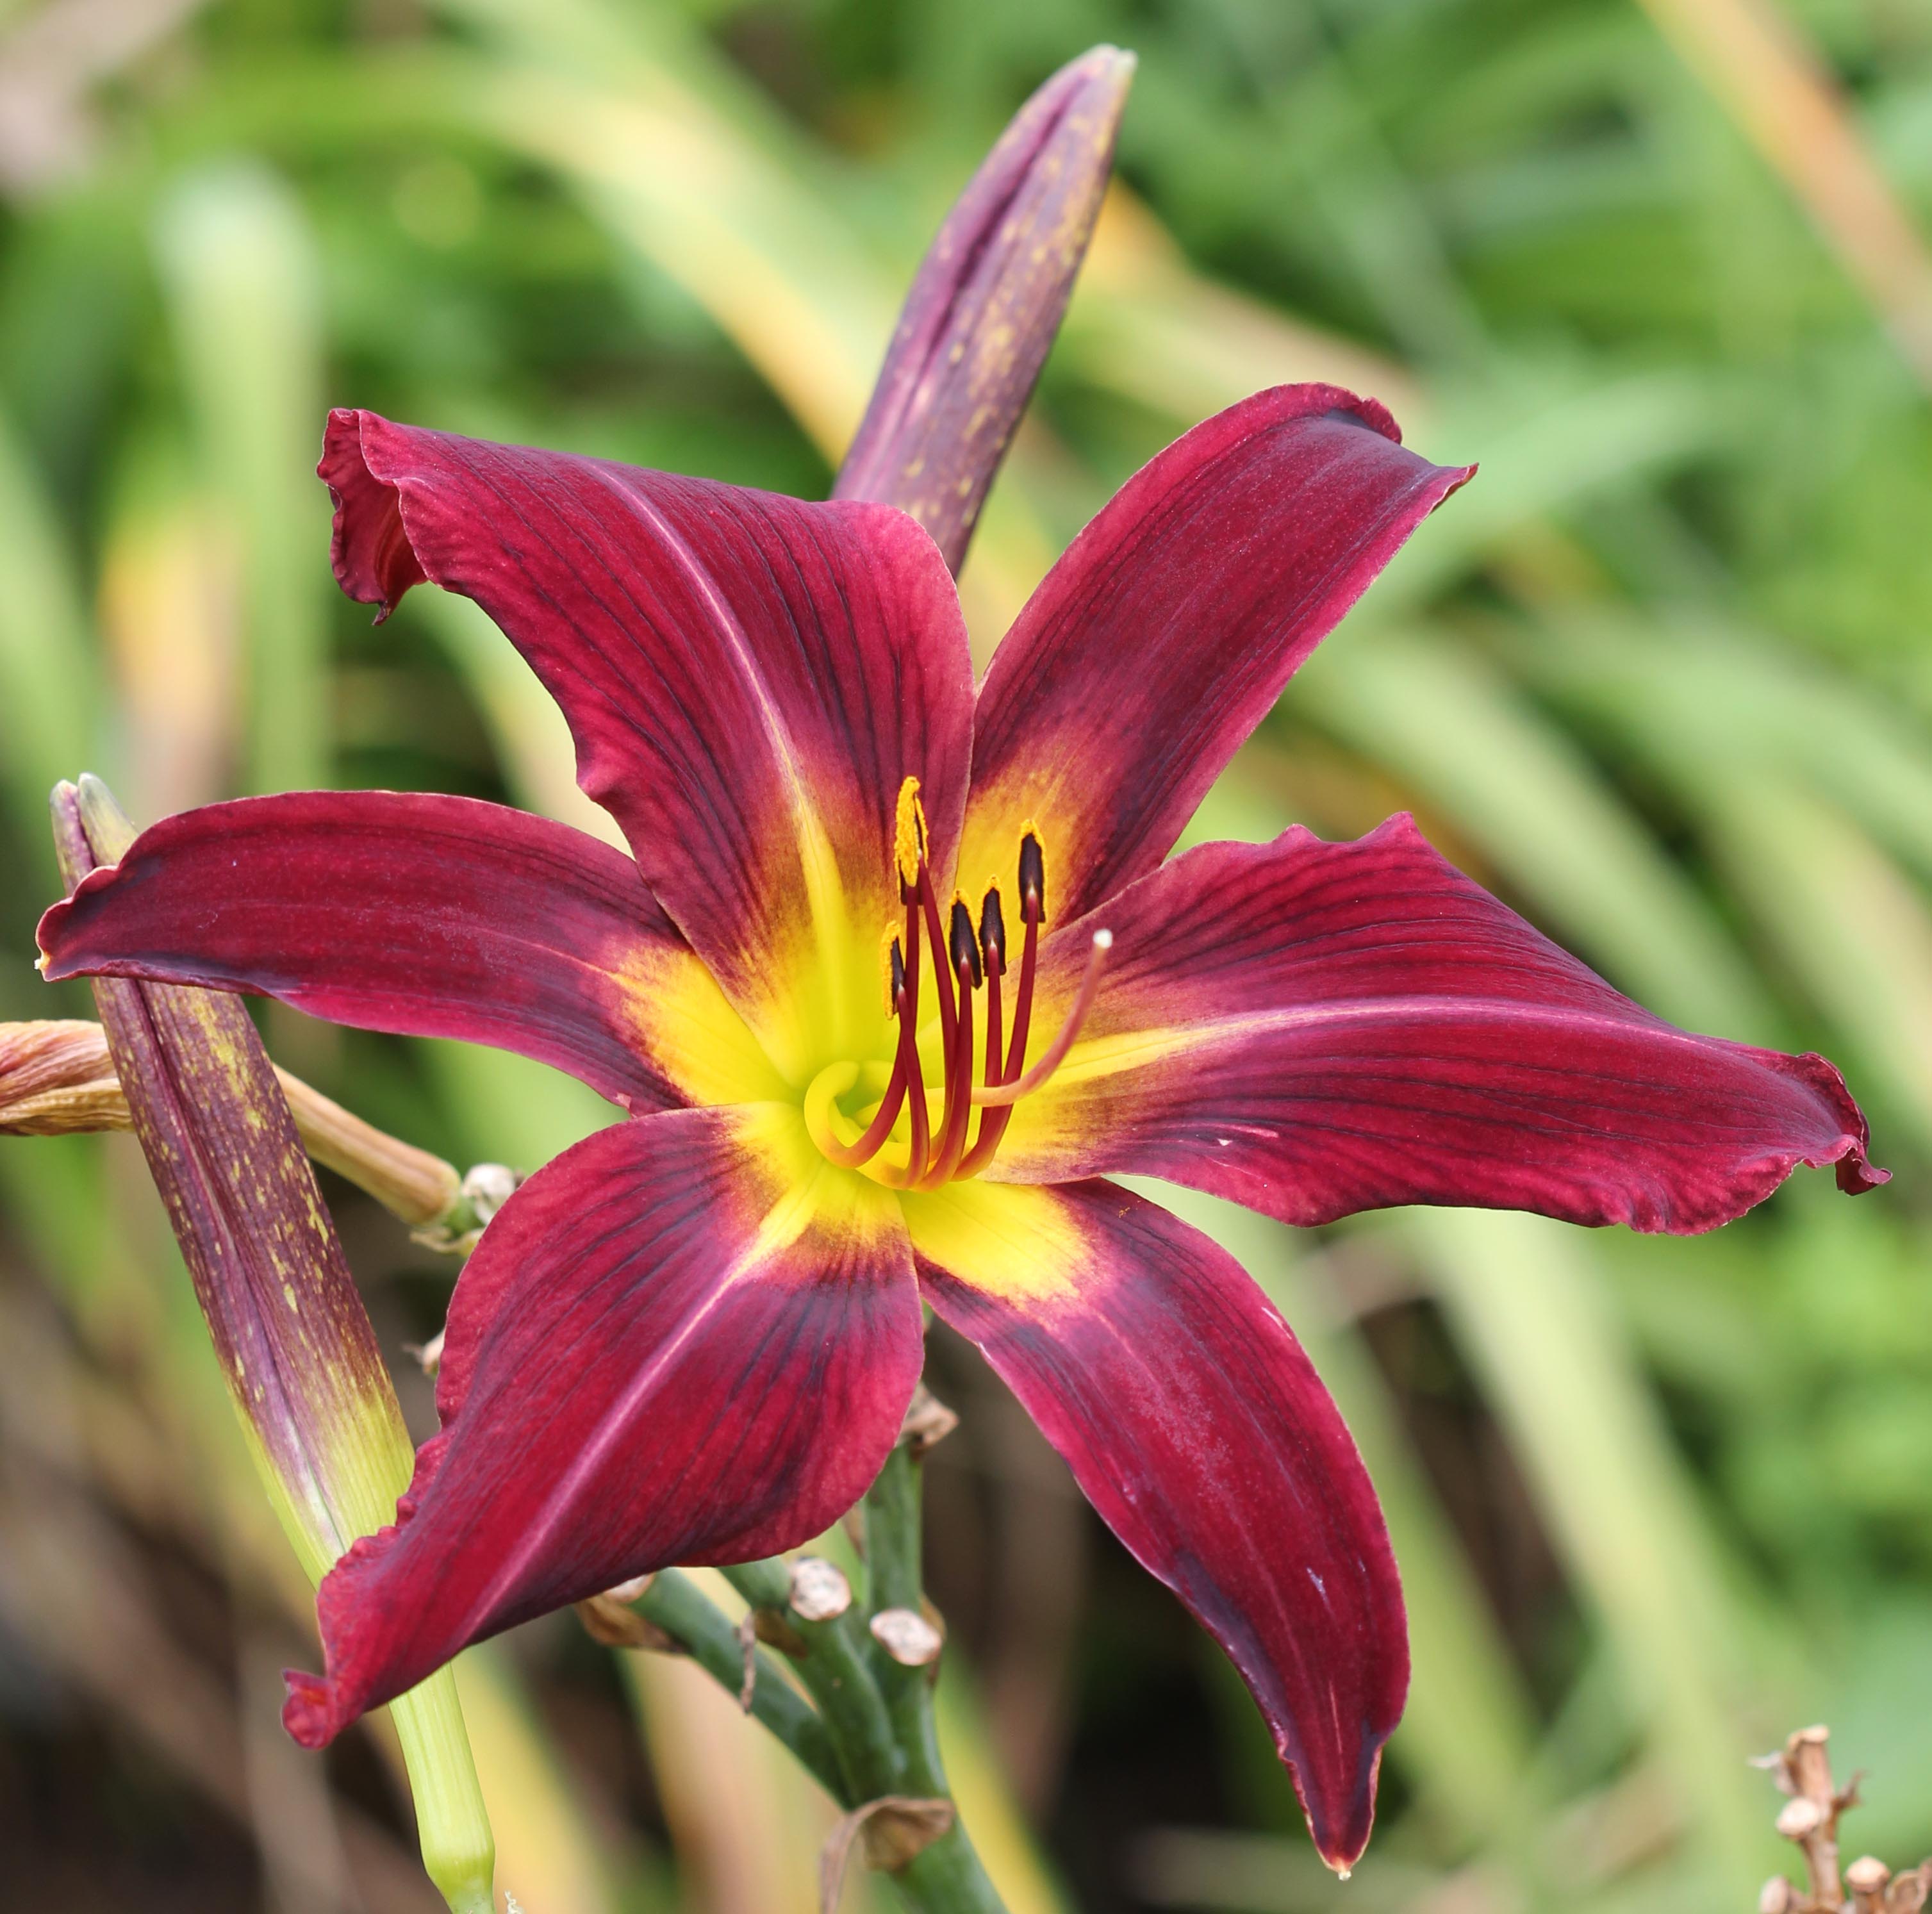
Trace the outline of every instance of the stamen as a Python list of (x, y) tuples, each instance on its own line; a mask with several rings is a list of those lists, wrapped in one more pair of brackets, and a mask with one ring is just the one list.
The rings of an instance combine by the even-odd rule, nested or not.
[(996, 882), (988, 885), (983, 899), (980, 927), (980, 939), (988, 994), (988, 1019), (984, 1080), (989, 1085), (1001, 1082), (1004, 1075), (1004, 1040), (1001, 995), (1006, 965), (1005, 929), (999, 888)]
[(908, 1162), (903, 1172), (886, 1174), (880, 1179), (896, 1186), (910, 1186), (920, 1180), (928, 1160), (930, 1146), (929, 1115), (922, 1066), (915, 1039), (910, 1046), (908, 1102), (911, 1130)]
[[(1022, 832), (1018, 872), (1022, 910), (1024, 932), (1012, 1033), (1003, 1066), (996, 1070), (989, 1061), (986, 1082), (988, 1088), (1018, 1077), (1023, 1066), (1029, 1037), (1040, 931), (1044, 914), (1044, 854), (1036, 829), (1029, 820)], [(968, 1178), (981, 1173), (995, 1156), (1012, 1118), (1012, 1106), (996, 1105), (984, 1109), (976, 1140), (956, 1174)], [(1004, 970), (1004, 922), (1000, 926)]]
[(929, 1119), (922, 1065), (917, 1045), (920, 969), (920, 904), (916, 896), (909, 896), (906, 901), (904, 957), (906, 991), (900, 1017), (899, 1060), (903, 1063), (905, 1079), (905, 1105), (910, 1120), (910, 1144), (908, 1162), (902, 1168), (883, 1165), (874, 1174), (878, 1180), (892, 1187), (908, 1187), (921, 1176), (927, 1163), (929, 1140)]
[(1091, 1006), (1113, 943), (1112, 932), (1103, 929), (1094, 932), (1086, 969), (1074, 1001), (1058, 1034), (1040, 1060), (1016, 1080), (972, 1092), (972, 1102), (979, 1106), (996, 1106), (1014, 1104), (1041, 1087), (1066, 1058)]
[(1036, 826), (1030, 819), (1022, 827), (1019, 858), (1018, 878), (1023, 920), (1030, 922), (1044, 920), (1045, 855)]
[[(1000, 1083), (1004, 1074), (1002, 990), (1005, 964), (1005, 934), (998, 886), (989, 884), (982, 905), (980, 932), (988, 995), (987, 1026), (985, 1045), (984, 1082), (989, 1087)], [(962, 1180), (976, 1175), (992, 1160), (1010, 1117), (1010, 1109), (995, 1107), (982, 1112), (976, 1136), (954, 1173)]]
[(1001, 896), (997, 880), (988, 882), (982, 902), (979, 934), (988, 975), (1004, 972), (1006, 962), (1006, 938)]
[[(821, 1072), (806, 1094), (806, 1126), (830, 1160), (853, 1168), (870, 1164), (905, 1110), (910, 1132), (904, 1165), (875, 1164), (866, 1173), (892, 1187), (931, 1190), (956, 1177), (975, 1176), (993, 1159), (1017, 1102), (1044, 1084), (1066, 1058), (1090, 1011), (1113, 940), (1108, 931), (1095, 933), (1085, 973), (1060, 1031), (1032, 1068), (1024, 1068), (1045, 904), (1046, 860), (1038, 830), (1030, 820), (1022, 831), (1017, 877), (1024, 937), (1010, 1038), (1004, 1028), (1004, 984), (1007, 972), (1006, 933), (1000, 885), (987, 886), (976, 932), (964, 898), (955, 894), (944, 934), (932, 872), (926, 824), (916, 778), (902, 781), (894, 822), (894, 857), (905, 914), (904, 939), (889, 938), (882, 952), (882, 982), (900, 1031), (886, 1091), (863, 1133), (848, 1144), (839, 1138), (836, 1102), (858, 1082), (858, 1066), (841, 1063)], [(918, 1042), (922, 944), (932, 950), (944, 1090), (937, 1133), (934, 1135)], [(983, 982), (988, 992), (982, 1087), (974, 1088), (974, 994)], [(974, 1106), (984, 1110), (970, 1152), (966, 1148)]]
[(974, 933), (970, 916), (963, 896), (956, 892), (950, 909), (949, 923), (949, 955), (955, 972), (964, 970), (970, 978), (971, 988), (977, 989), (983, 981), (980, 944)]
[(942, 1058), (951, 1058), (956, 1018), (952, 979), (947, 961), (947, 944), (942, 933), (929, 866), (922, 860), (918, 872), (917, 898), (932, 952), (940, 1028)]
[(950, 940), (952, 966), (959, 993), (956, 1042), (946, 1054), (945, 1100), (940, 1135), (933, 1160), (916, 1186), (923, 1189), (934, 1188), (950, 1180), (958, 1168), (964, 1151), (972, 1102), (973, 1036), (973, 991), (981, 968), (981, 952), (964, 902), (956, 897), (950, 911)]
[(920, 866), (925, 861), (926, 843), (926, 820), (920, 796), (920, 780), (913, 776), (903, 779), (896, 801), (895, 822), (895, 861), (904, 895), (916, 884)]
[(1012, 1034), (1001, 1080), (1010, 1080), (1018, 1074), (1024, 1062), (1029, 1034), (1033, 997), (1036, 982), (1040, 920), (1036, 914), (1026, 918)]

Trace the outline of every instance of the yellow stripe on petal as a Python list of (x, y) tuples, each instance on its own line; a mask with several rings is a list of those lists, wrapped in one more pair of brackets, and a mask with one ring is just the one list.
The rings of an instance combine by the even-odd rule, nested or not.
[(896, 1195), (865, 1176), (832, 1163), (811, 1139), (799, 1106), (791, 1102), (763, 1102), (730, 1112), (734, 1141), (758, 1166), (755, 1193), (764, 1211), (747, 1259), (762, 1267), (812, 1230), (825, 1232), (831, 1240), (880, 1243), (899, 1236), (904, 1228)]
[(751, 1030), (696, 954), (687, 949), (638, 944), (614, 976), (630, 1013), (637, 1048), (693, 1104), (712, 1105), (761, 1102), (785, 1094), (784, 1081)]
[(1092, 1279), (1089, 1242), (1051, 1188), (976, 1182), (951, 1184), (930, 1192), (904, 1192), (899, 1199), (916, 1252), (981, 1291), (1010, 1301), (1036, 1305), (1076, 1297)]

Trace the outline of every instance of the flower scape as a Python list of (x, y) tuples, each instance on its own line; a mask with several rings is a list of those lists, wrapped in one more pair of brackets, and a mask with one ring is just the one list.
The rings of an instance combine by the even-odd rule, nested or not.
[(1226, 1251), (1110, 1176), (1166, 1179), (1301, 1226), (1406, 1202), (1515, 1208), (1582, 1223), (1694, 1232), (1736, 1217), (1801, 1165), (1832, 1166), (1848, 1192), (1876, 1184), (1864, 1119), (1832, 1065), (1684, 1033), (1625, 998), (1449, 865), (1402, 815), (1352, 843), (1308, 833), (1170, 853), (1202, 796), (1297, 668), (1424, 518), (1472, 475), (1408, 452), (1382, 407), (1327, 386), (1264, 392), (1190, 431), (1133, 477), (1052, 568), (975, 686), (958, 598), (940, 549), (899, 510), (850, 499), (819, 504), (583, 458), (487, 443), (338, 411), (320, 469), (337, 500), (333, 562), (349, 596), (388, 610), (424, 580), (477, 600), (532, 665), (570, 722), (583, 788), (612, 814), (632, 853), (502, 806), (427, 794), (301, 793), (214, 805), (163, 820), (47, 913), (38, 934), (47, 976), (109, 975), (260, 993), (352, 1026), (491, 1043), (570, 1072), (626, 1113), (530, 1178), (490, 1223), (455, 1288), (436, 1390), (440, 1420), (391, 1526), (357, 1543), (320, 1586), (324, 1676), (291, 1676), (287, 1726), (314, 1747), (482, 1638), (664, 1565), (747, 1562), (820, 1534), (866, 1492), (892, 1448), (922, 1366), (923, 1304), (977, 1345), (1060, 1453), (1102, 1518), (1227, 1650), (1273, 1730), (1324, 1858), (1346, 1869), (1367, 1841), (1380, 1753), (1402, 1708), (1408, 1662), (1400, 1587), (1376, 1497), (1337, 1410), (1288, 1328)]

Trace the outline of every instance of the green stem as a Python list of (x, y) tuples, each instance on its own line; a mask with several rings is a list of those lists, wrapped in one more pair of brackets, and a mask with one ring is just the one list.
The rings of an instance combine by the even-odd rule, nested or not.
[[(660, 1571), (632, 1607), (682, 1646), (701, 1667), (734, 1695), (742, 1692), (744, 1656), (742, 1644), (733, 1624), (688, 1577), (675, 1569)], [(779, 1740), (843, 1807), (852, 1807), (855, 1802), (824, 1719), (795, 1689), (771, 1657), (760, 1648), (755, 1652), (752, 1714)]]
[[(903, 1444), (889, 1459), (866, 1501), (869, 1598), (831, 1622), (808, 1622), (790, 1608), (790, 1569), (782, 1560), (755, 1561), (722, 1570), (752, 1608), (778, 1611), (806, 1645), (793, 1665), (812, 1702), (800, 1696), (767, 1655), (759, 1651), (752, 1711), (846, 1808), (887, 1796), (951, 1798), (938, 1746), (930, 1670), (898, 1664), (870, 1635), (869, 1618), (884, 1608), (921, 1609), (921, 1468)], [(632, 1606), (688, 1649), (707, 1672), (734, 1694), (742, 1688), (744, 1652), (736, 1628), (688, 1578), (674, 1570), (660, 1572)], [(892, 1876), (904, 1904), (916, 1914), (1006, 1914), (963, 1826), (955, 1826)]]
[(410, 1778), (424, 1869), (454, 1914), (493, 1914), (494, 1845), (456, 1691), (454, 1670), (447, 1666), (391, 1704), (390, 1711)]
[[(866, 1524), (872, 1614), (886, 1608), (920, 1609), (922, 1597), (922, 1468), (907, 1444), (894, 1450), (866, 1500)], [(903, 1774), (901, 1791), (913, 1796), (950, 1797), (938, 1744), (930, 1670), (898, 1664), (874, 1641), (872, 1658), (892, 1726)], [(956, 1818), (952, 1828), (923, 1850), (894, 1877), (906, 1903), (921, 1914), (1004, 1914), (1004, 1906), (963, 1826)]]
[(767, 1560), (728, 1568), (723, 1571), (740, 1594), (755, 1606), (778, 1609), (805, 1641), (808, 1652), (794, 1664), (824, 1718), (849, 1790), (848, 1805), (905, 1790), (904, 1765), (892, 1720), (866, 1652), (870, 1644), (857, 1604), (830, 1622), (807, 1622), (788, 1609), (790, 1571), (783, 1562)]

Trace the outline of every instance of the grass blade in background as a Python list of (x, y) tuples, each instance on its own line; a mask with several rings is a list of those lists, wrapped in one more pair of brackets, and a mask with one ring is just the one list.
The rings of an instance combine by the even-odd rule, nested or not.
[(1745, 1764), (1786, 1712), (1776, 1688), (1784, 1661), (1765, 1618), (1742, 1602), (1733, 1573), (1721, 1562), (1594, 1262), (1587, 1234), (1540, 1219), (1498, 1213), (1415, 1210), (1404, 1216), (1403, 1232), (1428, 1272), (1456, 1340), (1504, 1427), (1580, 1593), (1596, 1612), (1618, 1660), (1620, 1692), (1633, 1726), (1652, 1738), (1684, 1808), (1691, 1846), (1706, 1871), (1707, 1893), (1724, 1905), (1748, 1897), (1773, 1856), (1760, 1785)]
[(1572, 944), (1646, 1005), (1685, 1026), (1742, 1040), (1775, 1041), (1779, 1020), (1740, 952), (1702, 895), (1568, 738), (1541, 718), (1504, 680), (1448, 636), (1378, 632), (1331, 646), (1313, 662), (1290, 692), (1298, 715), (1310, 716), (1364, 756), (1378, 760), (1456, 822), (1552, 934)]
[(189, 409), (210, 493), (225, 506), (244, 560), (250, 751), (246, 788), (256, 791), (319, 788), (330, 782), (331, 706), (326, 668), (327, 496), (312, 476), (322, 412), (321, 277), (304, 209), (288, 188), (264, 169), (238, 164), (208, 168), (178, 182), (158, 214), (155, 240)]
[(0, 557), (7, 582), (0, 593), (0, 779), (22, 844), (32, 844), (30, 866), (36, 890), (49, 901), (58, 894), (56, 872), (40, 824), (49, 792), (59, 779), (70, 776), (96, 748), (96, 716), (101, 698), (98, 660), (72, 555), (56, 509), (25, 448), (4, 416), (0, 416)]

